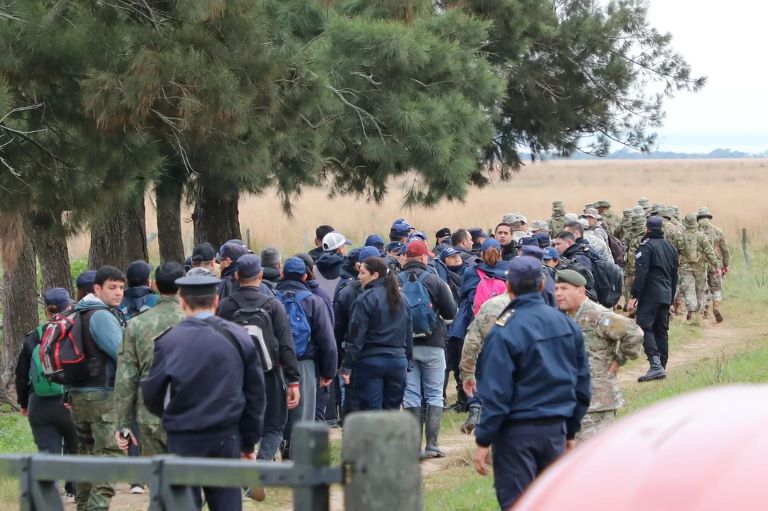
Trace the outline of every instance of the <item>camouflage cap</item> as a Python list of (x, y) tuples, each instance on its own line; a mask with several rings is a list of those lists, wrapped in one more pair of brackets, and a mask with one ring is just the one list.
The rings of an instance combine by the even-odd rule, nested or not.
[(663, 204), (659, 203), (654, 203), (649, 210), (649, 215), (657, 215), (660, 211), (664, 209), (665, 207)]
[(701, 219), (702, 218), (707, 218), (712, 219), (713, 217), (708, 207), (701, 207), (698, 212), (697, 217), (697, 218)]
[(637, 204), (641, 206), (644, 209), (648, 209), (650, 206), (650, 202), (648, 198), (642, 197), (638, 200)]
[(595, 204), (593, 203), (587, 203), (586, 205), (585, 203), (584, 210), (586, 211), (588, 209), (593, 209), (595, 208)]
[(623, 212), (623, 216), (626, 218), (631, 218), (633, 211), (632, 209), (624, 209)]
[(555, 210), (555, 209), (559, 210), (563, 210), (564, 208), (564, 204), (562, 201), (558, 200), (552, 202), (552, 209)]
[(578, 220), (578, 216), (574, 213), (566, 213), (564, 217), (565, 223), (568, 223), (573, 222)]
[(685, 217), (683, 221), (685, 227), (688, 228), (696, 228), (698, 227), (698, 223), (696, 215), (692, 213), (690, 213), (685, 215)]
[(532, 222), (531, 227), (533, 231), (537, 231), (548, 230), (548, 223), (545, 221), (539, 220), (537, 220)]
[(602, 218), (602, 217), (597, 210), (598, 209), (592, 208), (587, 208), (581, 216), (583, 218), (590, 217), (598, 220)]
[(659, 210), (658, 215), (669, 220), (670, 219), (674, 216), (674, 212), (671, 208), (667, 207), (666, 207)]
[(595, 202), (594, 201), (594, 206), (597, 208), (611, 208), (611, 204), (608, 200), (602, 199)]
[(524, 215), (517, 213), (506, 213), (502, 219), (502, 223), (506, 223), (510, 224), (517, 223), (527, 223), (527, 219)]
[(639, 204), (633, 208), (633, 214), (636, 215), (643, 215), (643, 217), (645, 213), (643, 208), (641, 204), (640, 206)]
[(632, 217), (631, 225), (634, 227), (638, 227), (639, 226), (644, 227), (645, 225), (645, 217), (641, 215), (640, 216), (636, 215)]

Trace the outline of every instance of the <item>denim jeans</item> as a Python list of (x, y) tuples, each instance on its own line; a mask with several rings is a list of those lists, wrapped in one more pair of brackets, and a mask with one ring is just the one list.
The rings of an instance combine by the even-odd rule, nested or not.
[(421, 408), (423, 400), (429, 406), (436, 406), (443, 407), (443, 385), (445, 377), (446, 362), (444, 349), (439, 347), (423, 346), (414, 346), (413, 351), (412, 370), (407, 373), (407, 383), (405, 392), (404, 403), (404, 408)]
[(406, 380), (407, 360), (404, 356), (386, 356), (376, 355), (362, 358), (356, 362), (352, 370), (354, 377), (354, 392), (358, 399), (360, 410), (399, 410), (403, 401)]

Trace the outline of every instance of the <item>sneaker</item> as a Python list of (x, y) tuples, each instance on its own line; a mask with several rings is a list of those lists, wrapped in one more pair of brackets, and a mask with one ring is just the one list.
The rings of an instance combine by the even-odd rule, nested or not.
[(139, 485), (137, 484), (135, 485), (131, 485), (131, 487), (129, 493), (132, 494), (138, 495), (143, 494), (145, 493), (145, 489), (143, 485)]

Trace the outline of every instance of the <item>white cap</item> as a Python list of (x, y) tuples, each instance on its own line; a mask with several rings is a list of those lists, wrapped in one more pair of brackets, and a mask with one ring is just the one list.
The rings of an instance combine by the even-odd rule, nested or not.
[(342, 234), (334, 231), (327, 234), (323, 237), (322, 243), (322, 247), (323, 251), (333, 251), (339, 248), (344, 245), (350, 245), (353, 243)]

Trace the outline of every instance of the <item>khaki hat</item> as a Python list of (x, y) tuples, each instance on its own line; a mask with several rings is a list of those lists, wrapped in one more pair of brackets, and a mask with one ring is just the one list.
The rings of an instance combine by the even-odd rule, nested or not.
[(623, 212), (623, 217), (627, 218), (631, 218), (633, 211), (632, 209), (624, 209)]
[(559, 210), (564, 209), (564, 204), (562, 201), (558, 200), (552, 202), (552, 209), (557, 209)]
[(712, 219), (713, 217), (708, 207), (701, 207), (698, 212), (697, 217), (697, 218), (701, 219), (702, 218), (707, 218)]
[(685, 215), (683, 222), (686, 228), (689, 228), (698, 227), (698, 223), (696, 215), (692, 213), (690, 213)]
[(611, 204), (608, 200), (602, 199), (595, 202), (594, 205), (597, 208), (611, 208)]
[(637, 203), (638, 205), (642, 206), (643, 209), (648, 209), (650, 206), (650, 202), (648, 198), (643, 197), (639, 199)]
[(564, 217), (565, 223), (569, 223), (571, 222), (578, 221), (578, 216), (574, 213), (566, 213)]
[(555, 279), (556, 283), (565, 283), (570, 284), (577, 287), (582, 287), (586, 286), (587, 282), (584, 276), (578, 272), (574, 270), (570, 269), (565, 269), (556, 272)]
[(548, 230), (548, 223), (545, 221), (537, 220), (532, 222), (531, 226), (533, 231)]

